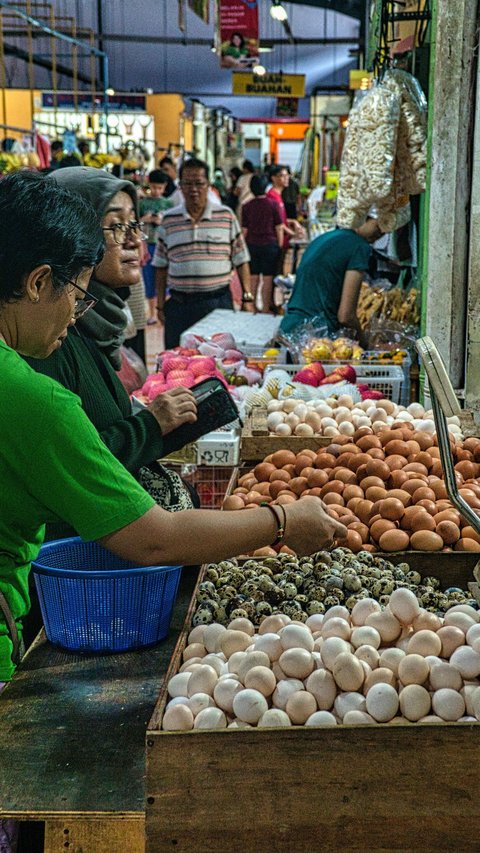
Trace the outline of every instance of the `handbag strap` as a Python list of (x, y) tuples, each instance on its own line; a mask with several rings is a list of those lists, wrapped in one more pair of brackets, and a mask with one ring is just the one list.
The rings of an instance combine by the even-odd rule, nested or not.
[(10, 635), (13, 647), (11, 658), (13, 663), (16, 665), (20, 662), (21, 657), (20, 650), (21, 644), (16, 623), (7, 600), (2, 592), (0, 592), (0, 608), (3, 613)]

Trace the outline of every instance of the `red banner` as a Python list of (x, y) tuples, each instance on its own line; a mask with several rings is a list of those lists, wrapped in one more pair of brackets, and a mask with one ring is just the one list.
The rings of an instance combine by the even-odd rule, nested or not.
[(258, 0), (218, 0), (218, 15), (219, 49), (221, 60), (221, 67), (239, 70), (243, 68), (248, 69), (258, 62), (259, 35), (258, 26)]

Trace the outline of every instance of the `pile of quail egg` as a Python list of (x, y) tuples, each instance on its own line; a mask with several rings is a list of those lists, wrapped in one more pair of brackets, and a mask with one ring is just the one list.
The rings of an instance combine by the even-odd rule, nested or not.
[(197, 588), (197, 605), (193, 618), (193, 626), (215, 623), (225, 625), (237, 618), (247, 618), (258, 626), (266, 617), (280, 612), (297, 621), (305, 622), (310, 616), (325, 613), (331, 606), (344, 605), (350, 612), (360, 599), (373, 598), (386, 607), (393, 591), (400, 588), (406, 588), (414, 592), (422, 609), (441, 615), (454, 605), (467, 604), (478, 610), (478, 604), (469, 592), (453, 586), (442, 592), (440, 580), (434, 577), (423, 578), (406, 563), (395, 565), (386, 559), (365, 551), (354, 554), (347, 548), (337, 548), (331, 552), (321, 551), (307, 557), (298, 558), (288, 554), (279, 554), (275, 557), (248, 559), (240, 563), (235, 558), (206, 566), (204, 578)]

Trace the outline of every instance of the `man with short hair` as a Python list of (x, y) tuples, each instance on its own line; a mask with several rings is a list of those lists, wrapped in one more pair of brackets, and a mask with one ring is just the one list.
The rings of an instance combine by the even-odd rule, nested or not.
[(149, 194), (140, 200), (139, 204), (140, 220), (144, 226), (147, 239), (146, 248), (147, 246), (148, 257), (145, 261), (142, 270), (144, 282), (145, 292), (149, 308), (149, 314), (146, 325), (153, 325), (157, 323), (156, 308), (156, 298), (155, 271), (151, 264), (155, 248), (157, 229), (161, 222), (164, 211), (174, 206), (171, 200), (164, 197), (169, 178), (166, 172), (159, 169), (153, 169), (148, 176), (148, 182)]
[[(249, 254), (237, 220), (230, 208), (220, 204), (212, 205), (208, 198), (209, 182), (209, 170), (206, 162), (193, 158), (184, 162), (180, 170), (180, 187), (185, 198), (182, 204), (166, 212), (157, 233), (157, 243), (152, 263), (156, 268), (157, 308), (158, 318), (165, 326), (165, 345), (168, 350), (178, 345), (182, 332), (217, 308), (233, 309), (230, 287), (232, 268), (236, 268), (243, 290), (243, 307), (253, 311), (253, 297), (250, 290)], [(166, 299), (167, 286), (171, 295)]]
[(177, 182), (177, 172), (175, 164), (173, 160), (170, 156), (166, 155), (159, 161), (159, 169), (165, 173), (168, 179), (166, 188), (164, 194), (165, 198), (168, 198), (176, 192), (178, 183)]

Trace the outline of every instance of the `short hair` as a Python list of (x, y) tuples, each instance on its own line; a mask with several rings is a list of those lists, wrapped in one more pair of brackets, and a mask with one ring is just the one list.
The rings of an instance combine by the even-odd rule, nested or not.
[(271, 167), (270, 172), (270, 177), (274, 177), (281, 173), (283, 171), (288, 169), (285, 165), (282, 165), (278, 164), (280, 165), (275, 165)]
[(180, 180), (182, 179), (184, 171), (187, 169), (203, 169), (205, 173), (206, 179), (209, 180), (209, 168), (208, 164), (204, 161), (197, 158), (190, 158), (182, 163), (179, 173)]
[(173, 160), (170, 156), (166, 155), (159, 161), (159, 166), (161, 167), (165, 165), (166, 164), (168, 165), (175, 166), (175, 164)]
[(244, 160), (243, 165), (242, 163), (242, 168), (247, 170), (248, 172), (253, 173), (255, 172), (255, 168), (251, 160), (246, 159), (248, 160)]
[(238, 180), (242, 173), (241, 169), (237, 166), (235, 166), (230, 169), (229, 174), (233, 179), (234, 177), (237, 181)]
[(0, 220), (2, 224), (0, 231), (0, 303), (21, 299), (24, 279), (32, 271), (43, 264), (48, 264), (52, 270), (52, 282), (55, 289), (61, 291), (70, 280), (86, 269), (99, 263), (104, 253), (104, 241), (97, 214), (93, 207), (79, 195), (64, 189), (49, 179), (30, 171), (20, 171), (8, 175), (0, 181)]
[(78, 156), (72, 153), (73, 154), (68, 154), (63, 157), (62, 158), (59, 163), (59, 168), (68, 168), (72, 167), (81, 166), (82, 164)]
[(163, 171), (160, 169), (154, 169), (148, 173), (148, 179), (150, 183), (164, 184), (168, 184), (169, 180), (169, 176)]
[(256, 197), (260, 196), (265, 194), (268, 183), (267, 178), (263, 175), (253, 175), (250, 184), (250, 190), (252, 194)]
[(63, 150), (63, 142), (60, 140), (53, 140), (51, 144), (51, 151), (52, 153), (58, 151)]

